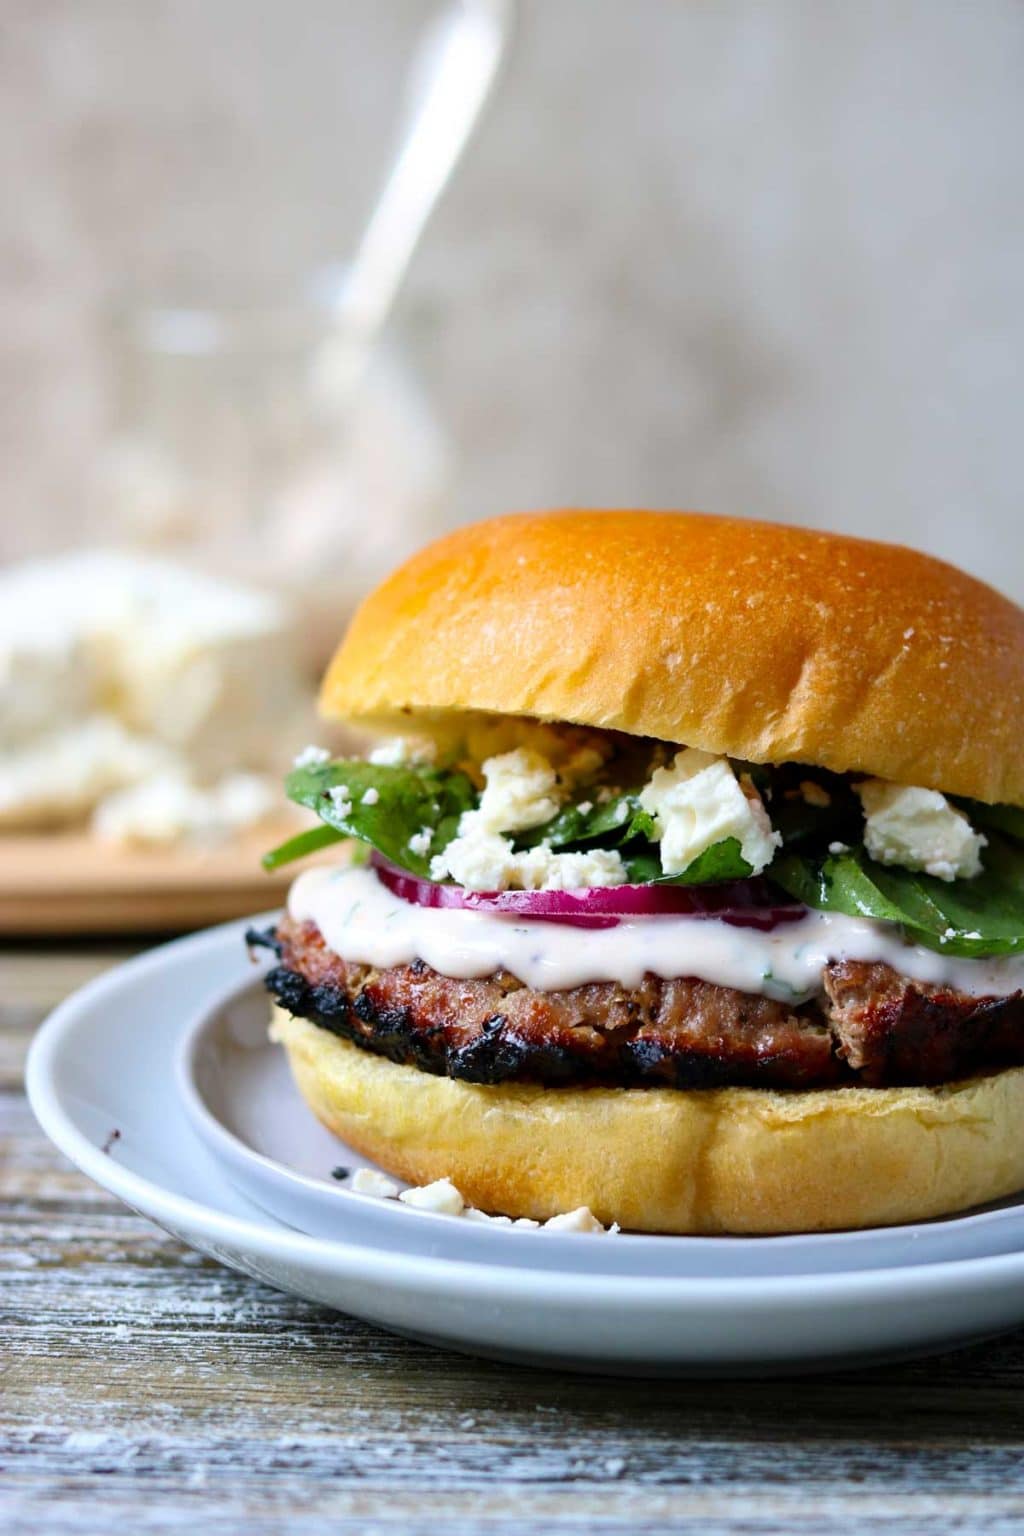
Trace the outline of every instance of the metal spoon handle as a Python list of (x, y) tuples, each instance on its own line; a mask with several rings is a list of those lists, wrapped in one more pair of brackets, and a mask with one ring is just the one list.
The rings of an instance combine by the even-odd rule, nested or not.
[(373, 213), (360, 242), (344, 288), (340, 318), (345, 328), (367, 343), (384, 324), (423, 231), (469, 139), (494, 82), (504, 52), (512, 17), (512, 0), (458, 0), (435, 22), (422, 46), (413, 77), (419, 86), (403, 139)]

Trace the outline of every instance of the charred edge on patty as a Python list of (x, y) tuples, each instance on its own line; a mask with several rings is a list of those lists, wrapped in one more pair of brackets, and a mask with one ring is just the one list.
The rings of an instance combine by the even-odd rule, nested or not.
[(650, 975), (632, 990), (615, 983), (592, 983), (561, 992), (534, 992), (505, 971), (476, 981), (444, 978), (421, 961), (380, 971), (347, 962), (329, 950), (315, 925), (284, 919), (268, 942), (282, 962), (267, 974), (266, 986), (286, 1010), (389, 1060), (482, 1085), (516, 1080), (553, 1085), (588, 1082), (693, 1087), (734, 1086), (805, 1088), (836, 1085), (884, 1086), (939, 1083), (1024, 1062), (1024, 1002), (1021, 995), (982, 999), (909, 981), (885, 965), (838, 961), (825, 969), (822, 996), (795, 1008), (771, 999), (690, 979), (663, 981)]
[(264, 929), (249, 928), (245, 931), (244, 940), (251, 958), (255, 958), (252, 953), (253, 949), (266, 948), (280, 958), (282, 950), (282, 944), (278, 937), (275, 927), (271, 925)]

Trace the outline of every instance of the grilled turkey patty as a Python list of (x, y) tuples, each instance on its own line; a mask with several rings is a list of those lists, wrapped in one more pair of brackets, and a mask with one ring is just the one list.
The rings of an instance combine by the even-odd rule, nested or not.
[(283, 918), (276, 929), (248, 934), (249, 942), (273, 947), (280, 963), (266, 975), (267, 988), (287, 1010), (396, 1062), (473, 1082), (656, 1084), (682, 1087), (739, 1086), (804, 1088), (858, 1083), (868, 1086), (938, 1083), (1024, 1062), (1024, 996), (977, 998), (901, 977), (887, 965), (844, 961), (826, 966), (819, 998), (797, 1006), (693, 979), (662, 980), (649, 974), (636, 989), (605, 981), (554, 992), (535, 991), (504, 970), (475, 981), (447, 978), (421, 962), (380, 970), (346, 961), (328, 948), (316, 924)]

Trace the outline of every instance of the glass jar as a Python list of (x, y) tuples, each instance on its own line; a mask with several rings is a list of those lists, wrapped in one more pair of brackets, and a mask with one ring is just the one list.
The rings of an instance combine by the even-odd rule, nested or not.
[(335, 642), (354, 603), (400, 559), (443, 529), (452, 476), (450, 449), (412, 373), (394, 345), (377, 345), (352, 387), (331, 389), (329, 360), (338, 343), (333, 300), (344, 274), (326, 273), (295, 301), (132, 304), (115, 318), (113, 341), (113, 431), (101, 465), (101, 533), (112, 541), (181, 558), (296, 595), (302, 603), (311, 658), (319, 661)]

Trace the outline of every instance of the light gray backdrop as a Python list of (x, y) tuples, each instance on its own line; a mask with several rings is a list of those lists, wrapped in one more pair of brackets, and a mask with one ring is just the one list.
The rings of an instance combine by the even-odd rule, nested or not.
[[(921, 542), (1024, 597), (1020, 361), (1024, 339), (1024, 6), (1005, 0), (527, 0), (503, 90), (421, 250), (397, 323), (458, 454), (452, 519), (530, 504), (572, 502), (683, 505), (769, 516)], [(134, 285), (150, 291), (225, 280), (276, 285), (349, 249), (385, 161), (403, 67), (429, 6), (416, 0), (4, 0), (0, 14), (0, 157), (6, 193), (0, 215), (0, 406), (4, 556), (78, 535), (92, 514), (89, 473), (105, 429), (110, 366), (102, 343), (102, 307)]]

